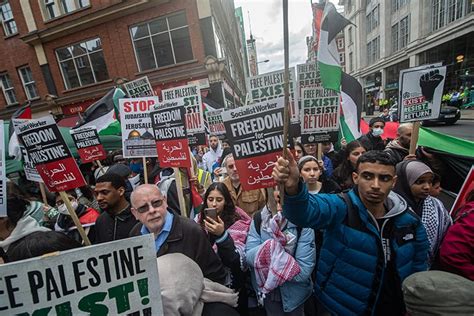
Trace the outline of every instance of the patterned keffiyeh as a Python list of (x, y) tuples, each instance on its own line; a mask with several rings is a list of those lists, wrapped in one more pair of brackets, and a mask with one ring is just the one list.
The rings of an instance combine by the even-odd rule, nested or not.
[(285, 251), (286, 238), (280, 228), (285, 226), (286, 220), (282, 216), (280, 211), (272, 217), (262, 211), (262, 226), (261, 230), (265, 230), (273, 237), (265, 241), (261, 246), (256, 255), (254, 265), (256, 280), (258, 288), (259, 302), (263, 302), (264, 296), (287, 281), (292, 280), (301, 270), (297, 262), (289, 253)]
[(448, 213), (441, 202), (433, 197), (430, 196), (423, 201), (422, 222), (426, 230), (427, 236), (430, 243), (430, 262), (433, 262), (434, 258), (435, 258), (441, 242), (448, 228), (452, 223), (452, 221)]

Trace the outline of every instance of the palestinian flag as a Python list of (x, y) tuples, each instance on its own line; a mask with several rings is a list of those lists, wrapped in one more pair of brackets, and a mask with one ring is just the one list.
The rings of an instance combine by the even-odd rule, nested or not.
[(120, 88), (113, 88), (103, 97), (90, 106), (84, 113), (81, 120), (80, 120), (75, 128), (84, 127), (95, 126), (100, 135), (119, 135), (121, 132), (120, 122), (116, 119), (119, 117), (118, 112), (118, 100), (125, 97), (126, 94)]
[(362, 135), (360, 129), (361, 114), (362, 110), (363, 92), (361, 84), (353, 77), (345, 73), (342, 73), (341, 84), (341, 98), (342, 100), (341, 105), (342, 109), (340, 119), (342, 136), (345, 137), (347, 142), (357, 139)]
[[(22, 156), (21, 151), (16, 133), (15, 133), (13, 125), (11, 120), (9, 126), (9, 136), (8, 153), (10, 157), (14, 157), (15, 160), (21, 160)], [(32, 103), (28, 102), (14, 112), (11, 118), (12, 119), (32, 119), (31, 104)]]
[(337, 91), (340, 91), (341, 74), (342, 72), (339, 60), (339, 53), (338, 53), (335, 39), (337, 34), (343, 30), (350, 22), (337, 12), (335, 6), (330, 2), (326, 2), (321, 25), (318, 49), (318, 64), (319, 66), (322, 85), (325, 89), (329, 89)]

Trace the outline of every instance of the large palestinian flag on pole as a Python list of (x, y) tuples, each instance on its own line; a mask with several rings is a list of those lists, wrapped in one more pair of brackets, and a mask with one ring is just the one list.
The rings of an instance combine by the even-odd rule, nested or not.
[[(16, 160), (21, 160), (22, 156), (17, 136), (14, 130), (13, 125), (10, 120), (9, 129), (8, 155)], [(32, 119), (31, 104), (32, 103), (28, 102), (25, 104), (16, 111), (12, 115), (11, 119)]]
[(335, 39), (337, 34), (343, 30), (350, 22), (337, 12), (335, 6), (330, 2), (326, 2), (321, 25), (319, 41), (318, 56), (317, 56), (322, 85), (325, 89), (329, 89), (337, 91), (340, 91), (341, 75), (342, 71), (339, 60), (339, 53), (338, 53)]
[(125, 97), (125, 93), (119, 88), (113, 88), (103, 97), (90, 106), (85, 112), (78, 124), (75, 128), (95, 126), (100, 135), (119, 135), (121, 132), (120, 124), (117, 119), (118, 117), (116, 109), (118, 108), (118, 100)]

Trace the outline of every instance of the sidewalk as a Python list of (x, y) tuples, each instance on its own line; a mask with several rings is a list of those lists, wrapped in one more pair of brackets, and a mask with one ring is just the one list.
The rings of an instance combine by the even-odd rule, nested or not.
[[(461, 109), (461, 116), (460, 120), (474, 120), (474, 109)], [(377, 111), (374, 111), (376, 112), (372, 115), (366, 115), (366, 113), (364, 112), (362, 112), (362, 118), (367, 118), (369, 119), (377, 116), (381, 113)]]

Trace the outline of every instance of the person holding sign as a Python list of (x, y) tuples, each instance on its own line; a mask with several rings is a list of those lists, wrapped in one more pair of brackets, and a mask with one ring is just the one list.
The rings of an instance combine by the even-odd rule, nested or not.
[(324, 229), (324, 241), (319, 259), (315, 292), (318, 299), (331, 314), (346, 315), (352, 314), (397, 315), (404, 315), (403, 293), (401, 288), (403, 280), (413, 273), (426, 270), (429, 247), (429, 243), (421, 219), (411, 212), (406, 201), (399, 195), (391, 191), (397, 179), (395, 167), (389, 155), (381, 151), (371, 151), (362, 155), (357, 161), (356, 168), (352, 176), (357, 188), (341, 196), (333, 194), (309, 194), (301, 180), (296, 162), (290, 153), (278, 159), (273, 171), (273, 178), (284, 187), (285, 193), (283, 215), (292, 222), (303, 227), (310, 227), (316, 230)]
[(132, 215), (130, 208), (130, 205), (125, 196), (125, 181), (120, 175), (113, 173), (107, 173), (97, 179), (95, 189), (96, 198), (103, 213), (97, 218), (96, 223), (97, 231), (96, 229), (95, 243), (100, 243), (123, 239), (129, 237), (130, 232), (137, 223), (136, 219)]
[(182, 253), (195, 261), (200, 267), (205, 277), (215, 282), (222, 284), (226, 284), (226, 274), (221, 262), (211, 247), (205, 234), (199, 226), (191, 220), (175, 213), (168, 208), (167, 199), (156, 185), (145, 184), (137, 187), (132, 194), (131, 198), (132, 206), (132, 213), (139, 222), (130, 232), (130, 236), (138, 236), (152, 233), (154, 236), (157, 257), (170, 253)]

